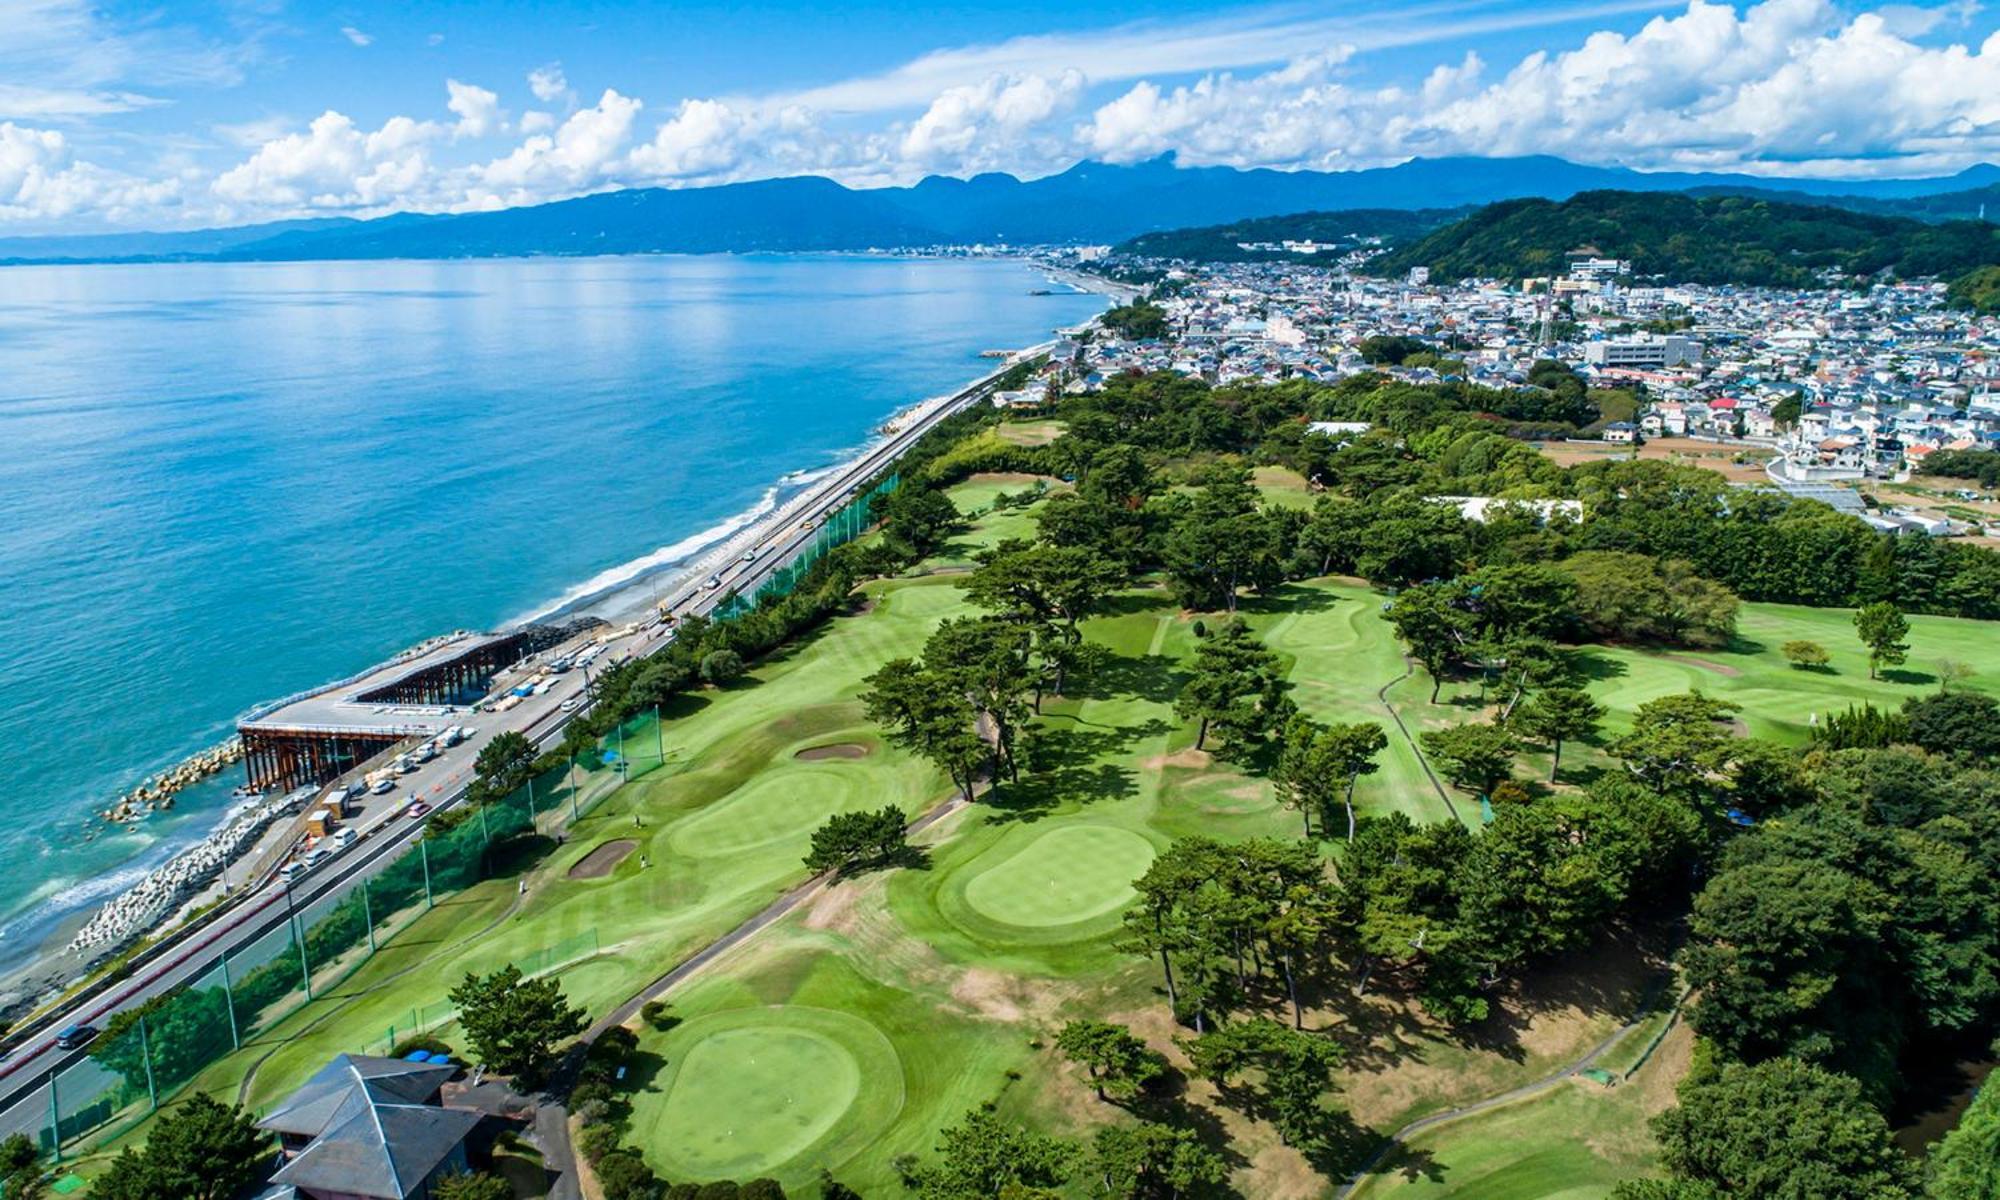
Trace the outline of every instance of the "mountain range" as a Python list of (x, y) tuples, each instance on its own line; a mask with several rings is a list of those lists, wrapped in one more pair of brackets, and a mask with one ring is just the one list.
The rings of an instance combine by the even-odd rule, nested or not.
[(1006, 174), (928, 178), (908, 187), (854, 189), (821, 177), (795, 177), (694, 188), (633, 188), (497, 212), (306, 220), (187, 232), (0, 238), (0, 262), (147, 260), (271, 260), (416, 258), (668, 252), (828, 251), (975, 243), (1113, 243), (1150, 232), (1310, 211), (1369, 209), (1454, 209), (1525, 197), (1560, 200), (1588, 190), (1756, 192), (1848, 207), (1940, 204), (1937, 216), (1964, 216), (1990, 192), (2000, 204), (2000, 167), (1985, 163), (1951, 176), (1919, 179), (1781, 181), (1745, 175), (1646, 172), (1577, 164), (1551, 157), (1417, 159), (1391, 167), (1335, 172), (1178, 166), (1170, 156), (1130, 165), (1084, 162), (1058, 174), (1026, 181)]

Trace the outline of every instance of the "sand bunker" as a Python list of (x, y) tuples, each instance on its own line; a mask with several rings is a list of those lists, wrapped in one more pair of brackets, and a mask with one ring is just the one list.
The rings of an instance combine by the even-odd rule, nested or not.
[(573, 879), (601, 878), (609, 875), (614, 868), (637, 848), (637, 842), (630, 839), (618, 839), (600, 844), (569, 870), (568, 876)]
[(847, 760), (863, 759), (871, 752), (868, 746), (855, 743), (837, 743), (806, 748), (797, 752), (795, 758), (802, 761)]

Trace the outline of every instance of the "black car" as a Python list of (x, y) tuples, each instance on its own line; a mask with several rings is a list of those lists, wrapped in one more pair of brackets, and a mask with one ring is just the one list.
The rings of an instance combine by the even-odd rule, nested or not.
[(74, 1050), (87, 1045), (97, 1037), (99, 1032), (95, 1027), (87, 1024), (78, 1024), (67, 1027), (58, 1033), (55, 1044), (59, 1050)]

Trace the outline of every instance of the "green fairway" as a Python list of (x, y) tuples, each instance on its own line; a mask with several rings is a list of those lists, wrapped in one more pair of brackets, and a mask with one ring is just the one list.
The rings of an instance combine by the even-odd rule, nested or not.
[[(1902, 667), (1885, 668), (1880, 679), (1869, 679), (1866, 653), (1855, 635), (1852, 610), (1749, 603), (1742, 606), (1737, 640), (1725, 649), (1665, 653), (1620, 647), (1593, 647), (1585, 652), (1590, 674), (1599, 677), (1590, 690), (1613, 712), (1607, 726), (1624, 729), (1624, 717), (1646, 700), (1692, 688), (1745, 706), (1740, 716), (1750, 734), (1795, 744), (1809, 738), (1812, 721), (1870, 701), (1879, 708), (1899, 708), (1904, 700), (1936, 691), (1936, 663), (1947, 658), (1984, 669), (1962, 685), (2000, 695), (2000, 641), (2000, 623), (1911, 615), (1908, 660)], [(1794, 668), (1783, 658), (1782, 645), (1791, 640), (1817, 641), (1831, 653), (1831, 663), (1819, 671)]]
[[(843, 1012), (797, 1006), (778, 1006), (729, 1011), (703, 1016), (677, 1027), (659, 1043), (667, 1065), (634, 1099), (631, 1139), (654, 1154), (673, 1178), (748, 1178), (780, 1172), (795, 1160), (823, 1161), (827, 1145), (859, 1121), (852, 1134), (866, 1138), (880, 1132), (879, 1124), (899, 1111), (901, 1069), (893, 1046), (873, 1025)], [(857, 1105), (866, 1089), (871, 1102)]]
[(1144, 873), (1154, 857), (1154, 846), (1140, 835), (1114, 826), (1066, 825), (1041, 834), (1007, 858), (985, 869), (965, 883), (965, 902), (995, 922), (1035, 928), (1068, 925), (1122, 911), (1135, 894), (1130, 883)]
[(672, 841), (673, 849), (692, 857), (725, 856), (782, 844), (803, 855), (812, 831), (831, 813), (859, 811), (876, 804), (872, 774), (861, 761), (782, 762), (753, 777), (729, 797), (727, 804), (717, 804), (677, 826)]

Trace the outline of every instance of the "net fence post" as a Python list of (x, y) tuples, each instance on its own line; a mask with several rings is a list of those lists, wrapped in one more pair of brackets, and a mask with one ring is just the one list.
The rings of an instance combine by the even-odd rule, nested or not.
[(365, 877), (360, 882), (360, 888), (364, 917), (364, 924), (369, 951), (372, 956), (377, 950), (375, 933), (372, 918), (372, 905), (369, 892), (368, 881)]
[(143, 1014), (138, 1018), (137, 1024), (149, 1100), (149, 1113), (156, 1111), (158, 1107), (157, 1088), (151, 1058), (150, 1047), (145, 1016)]
[(218, 963), (222, 977), (226, 1011), (229, 1023), (233, 1050), (241, 1048), (240, 1032), (234, 1007), (233, 992), (227, 952), (218, 955)]
[(428, 859), (427, 840), (419, 839), (420, 856), (423, 872), (424, 893), (426, 909), (430, 909), (433, 905), (431, 881)]

